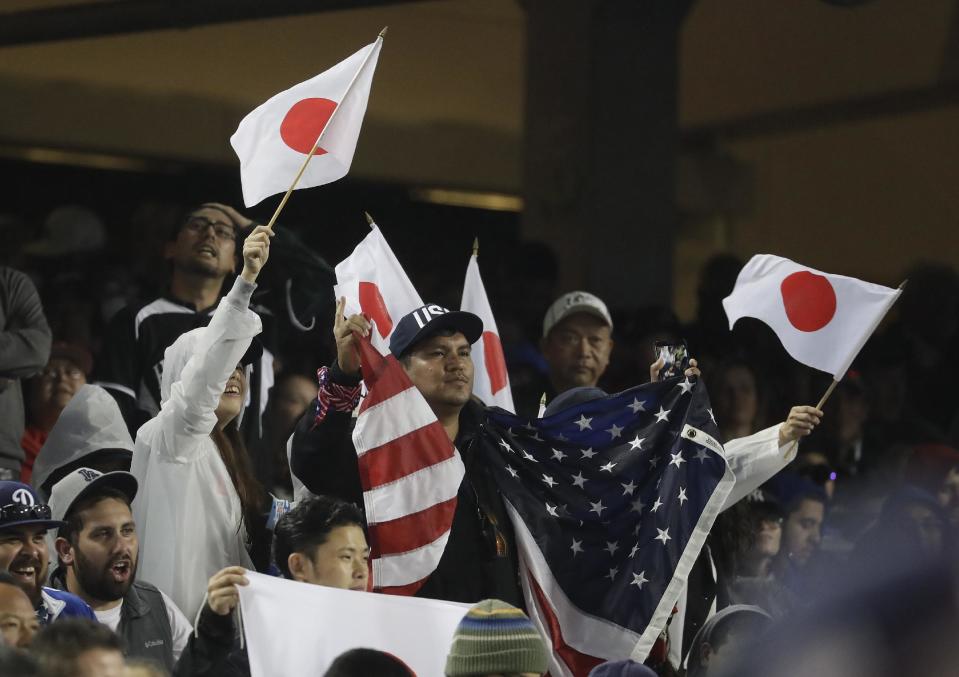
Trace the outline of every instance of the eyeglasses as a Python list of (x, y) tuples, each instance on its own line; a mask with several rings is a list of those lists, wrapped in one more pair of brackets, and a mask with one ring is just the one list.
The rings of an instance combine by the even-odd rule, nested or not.
[(53, 367), (49, 367), (40, 373), (40, 378), (51, 382), (57, 378), (75, 380), (79, 379), (85, 374), (82, 370), (75, 366), (65, 366), (60, 368)]
[(212, 226), (216, 237), (221, 240), (234, 240), (236, 236), (236, 231), (234, 227), (224, 223), (213, 221), (205, 217), (199, 216), (194, 216), (185, 224), (185, 228), (194, 233), (199, 234), (205, 233), (208, 228)]
[(8, 504), (0, 507), (0, 521), (21, 521), (27, 519), (34, 519), (47, 520), (51, 519), (51, 509), (48, 505), (42, 504), (36, 505)]

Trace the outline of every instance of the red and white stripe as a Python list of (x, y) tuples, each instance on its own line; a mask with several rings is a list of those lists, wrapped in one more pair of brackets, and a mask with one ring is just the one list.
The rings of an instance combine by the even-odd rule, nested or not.
[(373, 590), (394, 594), (414, 595), (438, 564), (448, 540), (457, 501), (457, 492), (466, 472), (461, 457), (422, 395), (410, 381), (402, 367), (392, 355), (384, 356), (363, 337), (360, 341), (361, 364), (368, 394), (361, 404), (353, 435), (358, 461), (371, 547)]

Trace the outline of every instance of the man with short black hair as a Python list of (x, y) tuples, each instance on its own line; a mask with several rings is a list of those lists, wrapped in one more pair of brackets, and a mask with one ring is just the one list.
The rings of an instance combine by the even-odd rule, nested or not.
[(32, 653), (37, 659), (46, 677), (123, 677), (125, 669), (121, 639), (107, 627), (94, 621), (85, 619), (68, 619), (46, 628), (37, 635), (32, 646)]
[(59, 563), (51, 578), (51, 583), (58, 588), (74, 593), (90, 605), (98, 620), (123, 638), (128, 656), (151, 659), (171, 671), (187, 643), (192, 627), (171, 599), (151, 584), (135, 579), (138, 560), (139, 544), (130, 505), (137, 493), (137, 482), (132, 474), (124, 472), (103, 473), (87, 468), (80, 468), (67, 475), (54, 486), (51, 498), (53, 516), (65, 520), (65, 526), (61, 527), (55, 542)]
[[(493, 597), (518, 605), (522, 603), (517, 576), (517, 561), (512, 529), (489, 463), (491, 439), (479, 434), (486, 415), (484, 406), (472, 398), (473, 372), (471, 349), (483, 332), (482, 320), (472, 313), (448, 310), (435, 304), (426, 304), (398, 320), (390, 338), (390, 352), (400, 361), (409, 379), (420, 392), (462, 457), (466, 472), (458, 492), (448, 540), (441, 561), (415, 594), (421, 597), (467, 602)], [(353, 424), (351, 416), (360, 395), (360, 366), (355, 333), (368, 336), (372, 325), (362, 314), (344, 318), (345, 299), (339, 299), (334, 325), (338, 359), (328, 368), (321, 369), (319, 397), (297, 426), (291, 442), (291, 472), (313, 493), (335, 496), (358, 505), (364, 505), (356, 452), (351, 436)]]
[(28, 596), (41, 625), (46, 625), (60, 617), (78, 616), (95, 620), (93, 612), (87, 604), (78, 597), (70, 593), (43, 586), (43, 582), (47, 579), (49, 556), (46, 539), (47, 530), (64, 526), (64, 522), (52, 519), (50, 506), (42, 503), (31, 486), (17, 482), (0, 481), (0, 570), (9, 572)]

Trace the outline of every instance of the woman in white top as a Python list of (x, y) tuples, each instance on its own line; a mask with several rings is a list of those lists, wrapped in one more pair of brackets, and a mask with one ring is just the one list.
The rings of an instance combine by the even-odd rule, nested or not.
[(261, 332), (261, 319), (248, 307), (257, 277), (268, 256), (271, 231), (258, 225), (243, 244), (243, 269), (229, 293), (221, 300), (208, 326), (182, 334), (165, 352), (161, 389), (161, 411), (137, 431), (131, 470), (141, 486), (133, 507), (140, 538), (139, 574), (168, 594), (189, 618), (201, 607), (209, 577), (230, 564), (253, 568), (247, 548), (251, 521), (269, 507), (263, 505), (266, 496), (253, 474), (236, 426), (245, 401), (247, 380), (241, 361), (255, 336)]

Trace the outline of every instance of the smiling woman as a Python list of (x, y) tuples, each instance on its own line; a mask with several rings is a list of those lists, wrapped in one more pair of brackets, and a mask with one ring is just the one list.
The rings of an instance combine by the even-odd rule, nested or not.
[[(262, 516), (265, 493), (253, 473), (237, 426), (246, 395), (246, 367), (257, 355), (250, 343), (261, 330), (261, 319), (248, 307), (258, 274), (269, 255), (270, 231), (260, 225), (247, 237), (243, 249), (244, 268), (230, 292), (218, 306), (209, 325), (183, 334), (166, 350), (161, 385), (161, 411), (138, 431), (131, 470), (141, 487), (133, 506), (142, 541), (139, 572), (169, 594), (188, 617), (201, 606), (208, 577), (231, 564), (254, 568), (248, 548), (253, 545), (254, 535), (264, 533)], [(202, 240), (183, 250), (196, 259), (207, 255), (203, 250), (215, 236), (216, 224), (204, 223), (202, 228), (185, 228)]]

